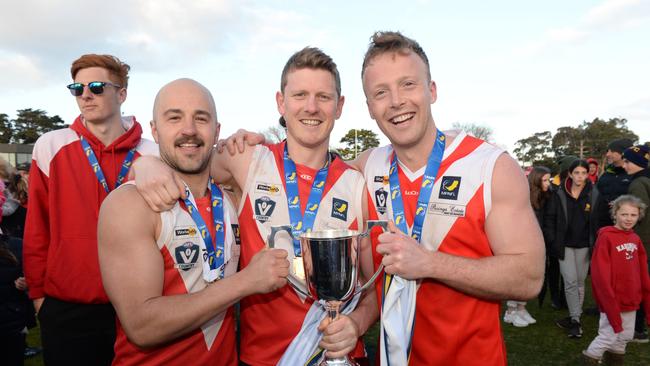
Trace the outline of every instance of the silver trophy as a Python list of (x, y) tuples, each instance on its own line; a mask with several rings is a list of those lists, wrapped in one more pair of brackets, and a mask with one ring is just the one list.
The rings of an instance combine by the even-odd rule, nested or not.
[[(383, 269), (382, 264), (364, 286), (358, 286), (360, 239), (368, 236), (372, 227), (379, 226), (387, 231), (387, 221), (371, 220), (367, 222), (367, 228), (364, 232), (342, 229), (330, 229), (306, 232), (299, 236), (301, 248), (301, 257), (295, 257), (292, 264), (288, 281), (293, 288), (306, 297), (310, 297), (324, 306), (331, 320), (335, 321), (338, 317), (341, 304), (351, 299), (357, 294), (370, 287)], [(272, 227), (268, 240), (268, 247), (275, 248), (275, 234), (285, 230), (293, 240), (292, 229), (290, 225)], [(355, 365), (345, 356), (337, 359), (326, 359), (320, 366), (350, 366)], [(305, 281), (306, 292), (298, 282)]]

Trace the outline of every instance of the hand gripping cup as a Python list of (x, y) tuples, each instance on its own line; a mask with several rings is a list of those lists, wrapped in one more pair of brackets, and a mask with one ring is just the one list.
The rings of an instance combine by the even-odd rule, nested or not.
[[(387, 221), (371, 220), (366, 222), (368, 227), (364, 232), (342, 229), (331, 229), (312, 231), (301, 234), (299, 238), (302, 256), (302, 262), (299, 258), (294, 258), (288, 281), (292, 287), (305, 296), (309, 297), (322, 304), (327, 311), (332, 321), (337, 320), (341, 304), (371, 286), (383, 269), (382, 264), (364, 286), (358, 286), (360, 239), (368, 236), (373, 226), (380, 226), (387, 232)], [(272, 227), (268, 240), (268, 247), (275, 248), (275, 235), (284, 230), (293, 238), (290, 225)], [(334, 366), (352, 366), (351, 361), (346, 356), (336, 359), (326, 359), (321, 365)], [(299, 284), (297, 278), (306, 280), (306, 293)]]

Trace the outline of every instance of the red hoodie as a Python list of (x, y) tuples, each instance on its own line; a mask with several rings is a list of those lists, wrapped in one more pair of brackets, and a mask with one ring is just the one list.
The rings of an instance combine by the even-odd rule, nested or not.
[(81, 135), (87, 140), (96, 156), (110, 188), (113, 189), (123, 161), (130, 148), (136, 147), (135, 157), (142, 155), (158, 155), (158, 147), (152, 141), (141, 139), (142, 129), (134, 117), (123, 117), (122, 122), (127, 131), (108, 146), (104, 146), (83, 124), (80, 116), (70, 127), (46, 133), (37, 140), (34, 146), (29, 183), (29, 198), (24, 239), (24, 273), (29, 286), (29, 294), (32, 299), (50, 296), (61, 300), (80, 303), (109, 303), (102, 284), (99, 267), (97, 247), (97, 223), (100, 206), (107, 194), (94, 172), (83, 150), (79, 137)]
[[(592, 283), (593, 294), (600, 309), (606, 313), (609, 322), (616, 333), (623, 331), (620, 313), (637, 310), (641, 302), (644, 302), (646, 314), (650, 314), (650, 278), (647, 265), (647, 255), (639, 237), (634, 231), (625, 231), (612, 226), (607, 226), (599, 230), (591, 265)], [(650, 316), (647, 320), (650, 326)]]

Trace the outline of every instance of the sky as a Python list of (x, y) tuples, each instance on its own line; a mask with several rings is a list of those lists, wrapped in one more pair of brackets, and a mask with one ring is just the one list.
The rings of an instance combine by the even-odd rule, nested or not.
[(214, 95), (224, 137), (241, 128), (259, 132), (277, 124), (278, 114), (275, 99), (284, 62), (296, 51), (306, 46), (317, 46), (335, 59), (342, 77), (342, 93), (346, 99), (341, 118), (336, 122), (330, 145), (341, 146), (339, 140), (351, 128), (366, 128), (382, 134), (368, 114), (360, 78), (362, 60), (372, 33), (379, 30), (396, 30), (418, 41), (429, 57), (432, 76), (438, 87), (438, 99), (431, 109), (438, 128), (449, 129), (455, 123), (472, 123), (492, 128), (494, 142), (512, 151), (516, 141), (542, 131), (555, 132), (558, 127), (573, 126), (597, 118), (626, 117), (630, 129), (646, 142), (650, 137), (650, 0), (549, 0), (542, 2), (516, 1), (442, 1), (424, 0), (382, 1), (339, 1), (165, 0), (24, 0), (3, 2), (0, 17), (0, 112), (15, 118), (16, 110), (26, 108), (42, 109), (71, 123), (78, 114), (77, 106), (65, 86), (72, 81), (68, 70), (73, 60), (86, 53), (113, 53), (132, 67), (127, 100), (122, 107), (124, 115), (136, 115), (148, 137), (154, 96), (163, 84), (181, 77), (193, 78), (208, 87)]

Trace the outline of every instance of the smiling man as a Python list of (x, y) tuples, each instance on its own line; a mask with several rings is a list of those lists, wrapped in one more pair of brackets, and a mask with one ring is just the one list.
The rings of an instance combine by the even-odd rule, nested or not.
[(87, 54), (74, 61), (71, 68), (72, 83), (67, 87), (75, 98), (81, 113), (70, 127), (46, 133), (36, 141), (30, 170), (29, 199), (24, 240), (24, 267), (30, 295), (34, 302), (40, 322), (45, 364), (55, 365), (107, 365), (111, 363), (115, 338), (115, 314), (102, 285), (97, 256), (97, 220), (100, 206), (106, 196), (126, 178), (133, 160), (144, 154), (157, 154), (157, 146), (152, 142), (141, 138), (142, 129), (135, 117), (121, 117), (121, 106), (127, 96), (129, 66), (112, 55)]
[(368, 192), (373, 198), (371, 216), (391, 220), (391, 233), (380, 234), (373, 242), (376, 264), (384, 263), (386, 275), (383, 281), (378, 281), (377, 290), (382, 306), (381, 365), (506, 365), (506, 354), (500, 326), (500, 299), (530, 299), (538, 293), (542, 283), (544, 258), (544, 243), (529, 203), (527, 183), (518, 164), (499, 148), (460, 132), (441, 133), (433, 120), (431, 105), (437, 100), (437, 87), (430, 74), (428, 58), (417, 42), (397, 32), (378, 32), (373, 35), (362, 65), (362, 81), (370, 114), (392, 145), (364, 152), (355, 163), (361, 168), (366, 179)]
[[(291, 56), (284, 67), (281, 77), (280, 90), (276, 95), (277, 108), (287, 128), (287, 140), (277, 144), (248, 147), (243, 153), (231, 156), (225, 153), (214, 155), (211, 167), (211, 174), (222, 182), (232, 179), (243, 191), (239, 212), (242, 239), (241, 269), (250, 266), (256, 253), (264, 251), (271, 227), (291, 224), (296, 235), (306, 231), (332, 228), (358, 230), (364, 227), (365, 197), (363, 176), (328, 151), (330, 134), (336, 120), (340, 117), (344, 103), (338, 70), (333, 60), (319, 49), (308, 47)], [(335, 358), (350, 354), (358, 357), (364, 354), (357, 341), (376, 318), (377, 310), (374, 296), (363, 296), (355, 310), (333, 322), (319, 321), (324, 312), (319, 304), (305, 298), (288, 285), (272, 293), (247, 296), (241, 300), (241, 330), (240, 359), (246, 365), (292, 365), (303, 364), (312, 359), (318, 345), (327, 350), (327, 357)], [(143, 159), (134, 169), (139, 190), (152, 206), (175, 200), (181, 193), (177, 179), (165, 175), (166, 168), (152, 158), (148, 167)], [(276, 243), (289, 251), (292, 265), (300, 264), (300, 245), (283, 232), (277, 236)], [(363, 249), (361, 256), (366, 258), (366, 274), (371, 270), (370, 245)]]
[(232, 305), (244, 296), (272, 291), (285, 285), (289, 266), (286, 251), (279, 249), (261, 251), (251, 258), (248, 266), (237, 273), (240, 250), (240, 239), (236, 211), (231, 200), (210, 177), (209, 166), (212, 148), (218, 136), (219, 129), (213, 97), (206, 88), (193, 80), (179, 79), (164, 86), (156, 97), (151, 131), (160, 148), (161, 159), (178, 174), (187, 191), (187, 199), (177, 201), (172, 209), (159, 213), (151, 210), (135, 187), (129, 184), (111, 193), (102, 207), (99, 220), (99, 254), (102, 276), (108, 295), (115, 307), (119, 320), (114, 365), (237, 365), (234, 311)]

